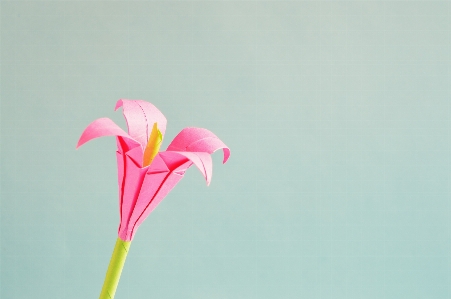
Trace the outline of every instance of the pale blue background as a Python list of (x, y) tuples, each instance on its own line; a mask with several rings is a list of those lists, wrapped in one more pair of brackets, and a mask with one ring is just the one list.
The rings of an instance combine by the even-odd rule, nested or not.
[(140, 228), (132, 246), (115, 298), (451, 298), (451, 191), (450, 187), (451, 55), (451, 2), (444, 2), (157, 2), (45, 2), (1, 1), (1, 298), (97, 298), (115, 241), (118, 221), (115, 139), (101, 138), (75, 151), (75, 145), (81, 132), (93, 119), (108, 116), (125, 128), (121, 113), (112, 111), (118, 98), (146, 99), (159, 107), (169, 120), (165, 146), (185, 126), (205, 127), (216, 133), (233, 150), (229, 164), (221, 165), (221, 154), (215, 153), (212, 185), (208, 187), (194, 167)]

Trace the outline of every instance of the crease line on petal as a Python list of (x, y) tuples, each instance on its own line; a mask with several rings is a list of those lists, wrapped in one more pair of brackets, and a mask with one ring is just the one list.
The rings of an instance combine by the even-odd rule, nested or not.
[(135, 100), (119, 99), (116, 104), (115, 109), (116, 110), (122, 107), (124, 117), (127, 123), (128, 131), (129, 135), (131, 136), (141, 144), (141, 147), (145, 148), (149, 137), (150, 129), (156, 121), (162, 134), (164, 135), (167, 121), (164, 115), (155, 106), (148, 102), (140, 100)]

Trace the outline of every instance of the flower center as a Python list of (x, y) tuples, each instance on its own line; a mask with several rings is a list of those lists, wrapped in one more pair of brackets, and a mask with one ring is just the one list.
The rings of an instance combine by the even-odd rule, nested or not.
[(158, 129), (157, 124), (156, 122), (155, 122), (152, 129), (148, 142), (144, 151), (143, 160), (143, 167), (149, 166), (159, 151), (162, 141), (163, 137), (160, 130)]

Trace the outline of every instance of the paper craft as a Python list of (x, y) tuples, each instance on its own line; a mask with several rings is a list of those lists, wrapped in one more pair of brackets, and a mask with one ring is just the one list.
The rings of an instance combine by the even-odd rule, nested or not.
[(188, 127), (182, 130), (174, 139), (165, 151), (159, 151), (165, 132), (167, 121), (163, 114), (151, 103), (140, 100), (130, 100), (120, 99), (117, 103), (115, 109), (123, 108), (123, 114), (126, 120), (128, 129), (128, 134), (108, 118), (101, 118), (94, 121), (83, 131), (76, 148), (93, 139), (104, 136), (116, 136), (117, 144), (117, 152), (120, 222), (118, 230), (118, 239), (109, 266), (100, 298), (114, 299), (115, 292), (130, 244), (139, 226), (181, 179), (188, 168), (194, 164), (201, 172), (209, 185), (212, 175), (212, 160), (210, 155), (218, 149), (223, 149), (223, 164), (227, 161), (230, 155), (230, 150), (218, 137), (208, 130), (201, 128)]

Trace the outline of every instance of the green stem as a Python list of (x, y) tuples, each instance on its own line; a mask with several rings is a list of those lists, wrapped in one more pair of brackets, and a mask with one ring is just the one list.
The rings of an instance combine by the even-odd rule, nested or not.
[(127, 242), (122, 240), (118, 238), (110, 261), (101, 293), (99, 299), (113, 299), (115, 295), (116, 290), (126, 258), (130, 247), (131, 241)]

